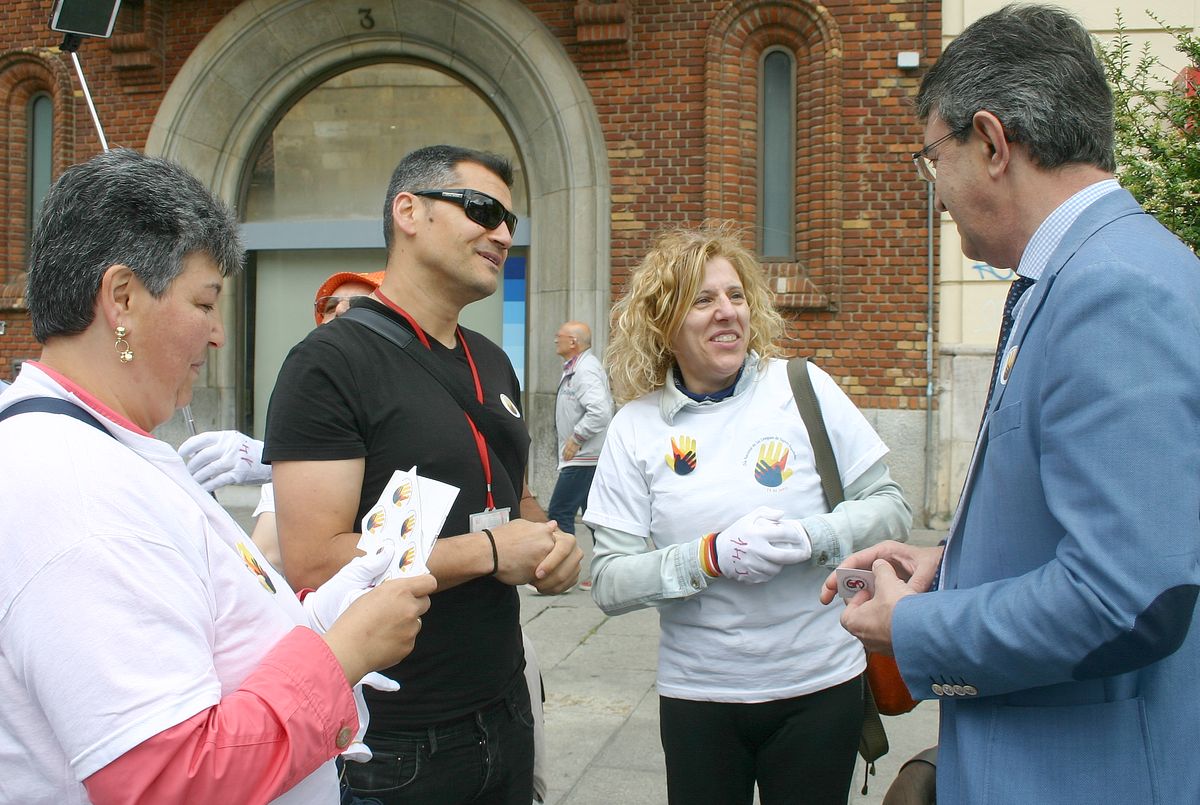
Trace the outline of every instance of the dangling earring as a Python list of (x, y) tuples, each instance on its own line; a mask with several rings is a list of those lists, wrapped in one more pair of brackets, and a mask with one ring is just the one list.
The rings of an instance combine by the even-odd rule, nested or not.
[(130, 350), (126, 337), (127, 329), (123, 326), (118, 326), (115, 331), (116, 340), (115, 347), (118, 353), (119, 359), (122, 363), (128, 363), (132, 361), (134, 357), (134, 353)]

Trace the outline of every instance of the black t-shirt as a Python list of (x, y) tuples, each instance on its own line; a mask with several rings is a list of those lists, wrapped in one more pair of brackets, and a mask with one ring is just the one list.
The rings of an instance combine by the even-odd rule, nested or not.
[[(417, 467), (420, 474), (458, 487), (460, 491), (440, 537), (468, 533), (470, 514), (485, 509), (486, 485), (479, 453), (464, 412), (447, 390), (399, 347), (361, 324), (338, 318), (312, 331), (285, 359), (268, 407), (264, 461), (366, 459), (364, 477), (355, 522), (356, 530), (395, 470)], [(519, 598), (514, 588), (483, 576), (434, 595), (411, 656), (383, 673), (403, 683), (398, 693), (364, 690), (371, 712), (370, 733), (424, 726), (459, 717), (496, 701), (514, 684), (524, 665), (519, 622)], [(530, 438), (519, 412), (519, 385), (509, 360), (500, 348), (478, 333), (460, 327), (476, 365), (484, 394), (484, 408), (495, 415), (477, 424), (488, 441), (495, 506), (518, 512)], [(461, 341), (452, 351), (431, 338), (432, 353), (474, 397), (474, 386)], [(370, 298), (355, 302), (383, 313), (411, 330), (402, 317)], [(416, 339), (409, 349), (426, 349)]]

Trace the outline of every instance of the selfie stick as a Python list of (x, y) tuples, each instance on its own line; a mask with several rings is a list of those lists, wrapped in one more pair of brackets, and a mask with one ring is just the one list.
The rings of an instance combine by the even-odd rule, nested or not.
[(104, 132), (95, 107), (77, 54), (78, 49), (82, 42), (82, 38), (79, 34), (67, 33), (60, 47), (62, 51), (69, 52), (82, 88), (83, 94), (96, 129), (102, 149), (107, 152), (109, 148)]

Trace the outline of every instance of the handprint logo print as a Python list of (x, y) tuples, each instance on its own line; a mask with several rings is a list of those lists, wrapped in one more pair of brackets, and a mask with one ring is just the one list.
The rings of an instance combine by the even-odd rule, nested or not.
[(759, 445), (758, 458), (754, 468), (754, 477), (757, 482), (768, 487), (778, 487), (792, 475), (794, 471), (786, 469), (789, 452), (788, 446), (779, 441), (769, 441)]
[(671, 438), (671, 453), (666, 455), (666, 463), (676, 474), (682, 476), (690, 474), (696, 467), (697, 463), (696, 443), (695, 439), (684, 435)]
[(401, 571), (405, 568), (413, 564), (415, 557), (415, 547), (409, 547), (404, 552), (397, 564), (397, 572)]

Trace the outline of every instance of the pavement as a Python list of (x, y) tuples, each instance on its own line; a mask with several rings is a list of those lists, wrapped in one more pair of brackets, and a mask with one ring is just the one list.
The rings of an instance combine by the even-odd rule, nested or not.
[[(658, 705), (655, 681), (659, 627), (656, 611), (642, 610), (613, 617), (605, 616), (592, 601), (590, 593), (576, 588), (559, 596), (540, 596), (529, 587), (520, 588), (522, 624), (536, 649), (545, 685), (545, 732), (548, 749), (548, 805), (662, 805), (667, 802), (664, 761), (658, 733)], [(883, 718), (891, 749), (876, 765), (877, 774), (869, 779), (869, 794), (861, 794), (865, 771), (859, 758), (849, 801), (853, 805), (878, 805), (903, 762), (937, 741), (937, 703), (925, 700), (907, 715)], [(243, 526), (249, 528), (253, 500), (223, 490), (220, 499)], [(941, 532), (914, 530), (910, 542), (932, 545), (943, 536)], [(586, 564), (590, 559), (589, 530), (581, 526), (578, 530)]]

